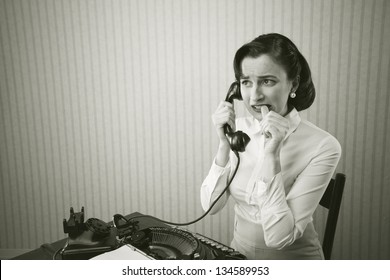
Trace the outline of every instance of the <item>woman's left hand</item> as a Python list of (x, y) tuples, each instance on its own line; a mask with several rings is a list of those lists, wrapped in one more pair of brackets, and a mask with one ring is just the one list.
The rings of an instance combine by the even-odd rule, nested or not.
[(269, 111), (268, 106), (262, 106), (261, 108), (262, 116), (262, 120), (260, 124), (262, 133), (265, 135), (265, 153), (268, 154), (279, 155), (281, 144), (287, 134), (289, 128), (289, 123), (287, 119), (277, 113), (273, 111)]

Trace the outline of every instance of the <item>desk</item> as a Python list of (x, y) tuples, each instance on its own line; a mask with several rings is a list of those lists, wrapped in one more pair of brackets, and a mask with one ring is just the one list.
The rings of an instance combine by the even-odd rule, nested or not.
[[(59, 240), (52, 243), (46, 243), (42, 245), (38, 248), (29, 252), (23, 254), (13, 258), (13, 260), (52, 260), (55, 253), (57, 251), (64, 247), (67, 241), (67, 237), (63, 239)], [(152, 226), (167, 226), (151, 218), (145, 217), (138, 219), (134, 220), (139, 221), (139, 225), (140, 229)], [(143, 215), (135, 211), (134, 213), (125, 216), (127, 219), (141, 215)], [(112, 224), (112, 222), (109, 223)]]
[[(246, 257), (233, 249), (223, 244), (197, 233), (190, 233), (197, 241), (197, 247), (195, 251), (189, 255), (186, 253), (181, 256), (186, 257), (191, 256), (192, 259), (202, 260), (220, 259), (241, 260), (246, 259)], [(44, 244), (39, 248), (16, 257), (12, 259), (19, 260), (52, 260), (57, 251), (61, 250), (65, 245), (67, 241), (67, 237), (58, 241), (48, 244)], [(134, 218), (134, 221), (138, 221), (138, 229), (142, 231), (147, 228), (154, 227), (170, 227), (170, 226), (149, 216), (142, 216), (142, 214), (135, 212), (124, 217), (127, 219)], [(112, 222), (108, 223), (112, 225)], [(157, 256), (160, 257), (159, 253)]]

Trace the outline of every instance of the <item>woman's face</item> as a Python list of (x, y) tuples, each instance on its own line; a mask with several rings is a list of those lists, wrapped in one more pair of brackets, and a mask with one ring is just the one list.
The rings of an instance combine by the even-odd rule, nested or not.
[(285, 116), (288, 112), (287, 101), (290, 93), (293, 89), (293, 82), (288, 79), (287, 74), (282, 66), (274, 62), (272, 58), (269, 55), (265, 54), (255, 58), (247, 57), (243, 59), (241, 65), (242, 73), (242, 77), (240, 77), (240, 87), (243, 100), (246, 107), (250, 114), (260, 121), (262, 120), (261, 107), (265, 105), (271, 110), (283, 116)]

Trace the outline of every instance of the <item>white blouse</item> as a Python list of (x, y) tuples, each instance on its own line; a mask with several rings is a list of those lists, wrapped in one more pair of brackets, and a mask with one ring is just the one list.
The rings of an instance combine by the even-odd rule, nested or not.
[[(213, 214), (219, 211), (226, 203), (229, 195), (236, 201), (235, 208), (236, 220), (244, 221), (240, 224), (247, 226), (252, 224), (262, 229), (249, 234), (247, 229), (237, 229), (245, 243), (258, 248), (272, 248), (281, 249), (292, 244), (297, 240), (302, 237), (306, 228), (312, 221), (312, 216), (337, 166), (341, 153), (340, 143), (331, 135), (307, 121), (301, 119), (298, 112), (294, 109), (286, 117), (290, 124), (290, 128), (283, 142), (280, 153), (281, 171), (268, 183), (262, 182), (259, 175), (264, 156), (264, 136), (260, 133), (259, 122), (252, 117), (236, 119), (236, 128), (246, 133), (251, 139), (244, 153), (240, 153), (240, 165), (235, 177), (226, 193), (214, 207), (211, 212)], [(237, 156), (231, 151), (229, 162), (224, 168), (213, 163), (210, 170), (201, 187), (201, 201), (203, 209), (206, 210), (225, 187), (237, 164)]]

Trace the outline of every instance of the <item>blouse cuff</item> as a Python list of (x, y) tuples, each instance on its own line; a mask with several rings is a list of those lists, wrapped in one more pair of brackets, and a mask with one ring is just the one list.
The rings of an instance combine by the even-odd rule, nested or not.
[(224, 174), (224, 173), (229, 172), (230, 168), (230, 159), (224, 168), (216, 164), (214, 159), (210, 169), (208, 175), (202, 185), (203, 187), (207, 189), (208, 196), (212, 196), (210, 195), (215, 191), (219, 192), (217, 182), (219, 181)]
[(252, 203), (256, 203), (259, 207), (261, 209), (262, 215), (267, 215), (267, 213), (272, 213), (274, 214), (278, 212), (282, 212), (286, 210), (287, 206), (283, 180), (282, 177), (281, 172), (277, 173), (269, 182), (265, 182), (259, 179), (255, 184), (254, 190), (251, 199)]

